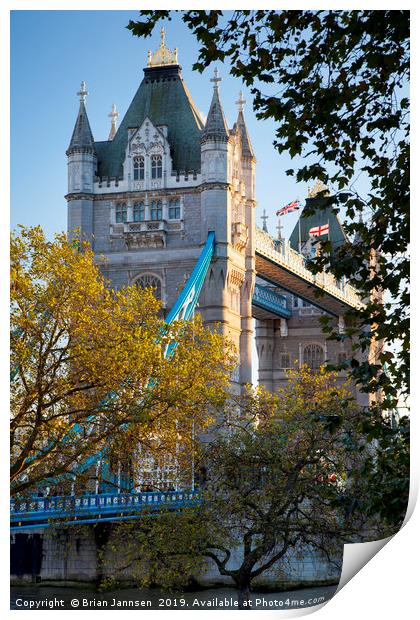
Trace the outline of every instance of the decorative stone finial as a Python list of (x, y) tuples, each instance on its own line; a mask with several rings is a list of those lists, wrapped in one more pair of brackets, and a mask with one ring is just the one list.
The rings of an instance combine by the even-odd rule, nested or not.
[(211, 80), (209, 81), (214, 83), (214, 90), (218, 90), (219, 88), (219, 82), (221, 82), (222, 78), (220, 78), (219, 73), (217, 67), (216, 67), (214, 71), (214, 77), (210, 79)]
[(244, 110), (244, 106), (246, 102), (246, 101), (243, 97), (242, 89), (239, 93), (239, 99), (235, 102), (238, 107), (238, 112), (243, 112)]
[(268, 217), (266, 213), (266, 211), (264, 208), (263, 212), (263, 216), (262, 214), (261, 219), (263, 222), (263, 230), (264, 232), (268, 232), (267, 225), (267, 221)]
[(311, 198), (315, 198), (319, 193), (324, 192), (326, 193), (324, 194), (329, 196), (329, 191), (327, 186), (325, 185), (318, 179), (313, 187), (308, 189), (308, 197)]
[(111, 111), (108, 115), (108, 116), (111, 120), (111, 127), (109, 135), (108, 140), (112, 140), (114, 137), (116, 133), (117, 129), (116, 122), (119, 115), (115, 102), (114, 104), (113, 102)]
[(81, 84), (80, 91), (76, 93), (79, 96), (80, 100), (80, 102), (85, 102), (86, 98), (88, 95), (89, 94), (87, 90), (85, 81), (82, 81)]
[(283, 227), (281, 223), (281, 219), (279, 216), (277, 227), (276, 227), (278, 234), (278, 240), (281, 241), (282, 239), (282, 231)]
[(148, 66), (151, 67), (169, 65), (178, 65), (178, 49), (171, 50), (165, 46), (165, 30), (163, 26), (161, 29), (161, 42), (159, 47), (153, 55), (149, 49), (148, 54)]

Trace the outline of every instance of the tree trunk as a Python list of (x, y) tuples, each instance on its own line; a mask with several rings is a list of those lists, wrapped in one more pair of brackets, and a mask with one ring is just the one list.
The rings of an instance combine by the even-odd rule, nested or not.
[(97, 522), (94, 527), (94, 534), (96, 546), (97, 573), (96, 576), (96, 586), (99, 587), (103, 581), (104, 575), (104, 557), (105, 549), (110, 537), (112, 528), (111, 523), (107, 522), (105, 523)]
[(250, 598), (250, 580), (248, 577), (237, 582), (238, 592), (238, 609), (252, 609), (248, 602)]

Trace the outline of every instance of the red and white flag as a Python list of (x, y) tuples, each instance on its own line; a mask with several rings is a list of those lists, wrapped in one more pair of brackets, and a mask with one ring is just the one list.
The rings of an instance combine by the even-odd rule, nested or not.
[(292, 201), (294, 202), (289, 203), (285, 206), (277, 211), (276, 214), (278, 216), (284, 215), (288, 213), (299, 209), (299, 204), (300, 204), (298, 200)]
[(314, 227), (309, 230), (309, 236), (314, 237), (320, 236), (324, 235), (329, 234), (329, 224), (324, 224), (326, 225), (322, 225)]

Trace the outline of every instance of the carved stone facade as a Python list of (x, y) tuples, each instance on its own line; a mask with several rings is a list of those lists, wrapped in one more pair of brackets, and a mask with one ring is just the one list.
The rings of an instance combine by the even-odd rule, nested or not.
[(216, 233), (216, 250), (199, 303), (199, 311), (206, 325), (216, 325), (232, 339), (238, 351), (238, 366), (233, 378), (238, 390), (240, 385), (251, 381), (253, 328), (252, 295), (255, 277), (253, 232), (255, 227), (255, 161), (244, 120), (242, 102), (236, 123), (229, 129), (225, 119), (219, 93), (220, 78), (216, 75), (207, 123), (203, 124), (182, 80), (180, 67), (175, 62), (176, 54), (161, 43), (158, 53), (149, 56), (149, 64), (144, 70), (144, 78), (120, 126), (116, 129), (116, 115), (112, 114), (110, 138), (104, 142), (94, 142), (87, 117), (84, 96), (75, 129), (82, 147), (82, 152), (71, 143), (68, 151), (69, 159), (68, 227), (70, 232), (78, 228), (91, 243), (95, 252), (106, 257), (105, 274), (115, 288), (135, 281), (143, 274), (154, 274), (159, 280), (165, 312), (170, 310), (185, 283), (185, 274), (191, 274), (210, 230)]
[[(252, 381), (252, 358), (254, 324), (252, 300), (255, 286), (255, 235), (264, 233), (255, 229), (255, 177), (256, 161), (244, 118), (242, 94), (238, 102), (238, 116), (232, 128), (228, 127), (220, 98), (218, 73), (212, 80), (214, 87), (206, 123), (202, 122), (181, 77), (181, 68), (174, 61), (175, 53), (162, 46), (159, 54), (150, 57), (143, 80), (119, 128), (115, 127), (114, 113), (109, 141), (94, 143), (85, 108), (85, 87), (71, 144), (68, 150), (69, 184), (68, 203), (69, 231), (79, 228), (85, 238), (90, 239), (95, 252), (106, 256), (105, 274), (116, 288), (131, 282), (141, 274), (155, 274), (159, 279), (166, 313), (172, 307), (194, 266), (210, 231), (215, 231), (216, 249), (199, 302), (199, 311), (206, 325), (215, 325), (232, 340), (238, 351), (238, 367), (233, 376), (234, 388)], [(351, 352), (341, 343), (326, 342), (319, 325), (319, 310), (285, 291), (292, 319), (277, 318), (272, 314), (256, 323), (256, 344), (259, 360), (259, 382), (275, 391), (284, 385), (287, 370), (307, 361), (312, 365), (322, 361), (343, 361)], [(329, 220), (333, 234), (340, 235), (340, 228), (331, 215)], [(304, 264), (304, 256), (295, 252), (297, 262)], [(318, 193), (326, 188), (317, 186), (312, 193)]]

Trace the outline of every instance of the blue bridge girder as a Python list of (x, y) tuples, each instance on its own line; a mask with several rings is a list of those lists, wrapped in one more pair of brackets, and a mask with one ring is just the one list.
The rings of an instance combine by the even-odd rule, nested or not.
[(12, 532), (57, 526), (68, 526), (80, 524), (87, 524), (106, 521), (123, 521), (136, 519), (161, 513), (168, 510), (177, 511), (198, 505), (201, 501), (201, 495), (198, 491), (184, 490), (179, 491), (128, 493), (87, 494), (80, 496), (59, 496), (12, 499), (10, 507), (10, 523)]
[(290, 310), (287, 307), (287, 297), (273, 290), (267, 286), (264, 286), (259, 284), (255, 284), (254, 292), (252, 302), (253, 306), (260, 308), (282, 318), (291, 318), (292, 314)]

